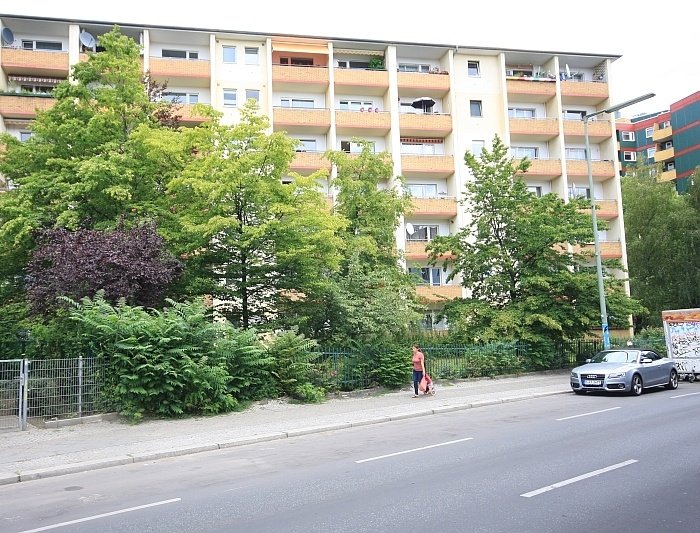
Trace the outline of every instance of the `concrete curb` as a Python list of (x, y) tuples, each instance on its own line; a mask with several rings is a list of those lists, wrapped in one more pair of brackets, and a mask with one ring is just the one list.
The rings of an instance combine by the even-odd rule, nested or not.
[(0, 473), (0, 486), (21, 482), (76, 473), (105, 468), (211, 451), (312, 434), (383, 423), (480, 407), (567, 393), (571, 392), (568, 388), (561, 391), (509, 396), (503, 398), (437, 407), (430, 409), (400, 414), (325, 425), (312, 426), (287, 431), (275, 432), (247, 437), (243, 437), (217, 443), (173, 448), (159, 452), (120, 456), (39, 469), (24, 472), (8, 473)]

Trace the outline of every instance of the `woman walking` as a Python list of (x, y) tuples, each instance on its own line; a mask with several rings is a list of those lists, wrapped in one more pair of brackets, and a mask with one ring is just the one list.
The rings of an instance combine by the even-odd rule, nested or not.
[(413, 398), (417, 398), (419, 395), (419, 385), (425, 373), (425, 358), (418, 345), (414, 344), (412, 348), (413, 382), (414, 392)]

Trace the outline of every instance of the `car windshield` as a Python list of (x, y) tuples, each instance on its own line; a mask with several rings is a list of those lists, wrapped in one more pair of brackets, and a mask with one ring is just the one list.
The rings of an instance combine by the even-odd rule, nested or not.
[(593, 362), (600, 363), (606, 362), (611, 363), (611, 362), (618, 363), (637, 362), (638, 351), (611, 351), (609, 352), (599, 352), (592, 360)]

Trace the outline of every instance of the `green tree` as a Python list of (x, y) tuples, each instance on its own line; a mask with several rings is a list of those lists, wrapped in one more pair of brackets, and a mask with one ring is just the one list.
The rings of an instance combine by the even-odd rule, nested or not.
[[(483, 150), (479, 157), (469, 152), (465, 153), (465, 162), (475, 179), (466, 185), (463, 201), (471, 214), (471, 222), (454, 235), (435, 238), (429, 247), (433, 264), (438, 264), (440, 254), (452, 253), (453, 277), (458, 277), (471, 294), (469, 298), (448, 303), (445, 308), (452, 330), (472, 340), (489, 341), (503, 340), (552, 341), (579, 336), (600, 324), (596, 273), (594, 267), (589, 266), (591, 257), (578, 252), (580, 246), (593, 240), (590, 217), (584, 210), (589, 204), (584, 200), (573, 200), (567, 203), (553, 193), (539, 198), (529, 192), (519, 174), (527, 171), (530, 164), (526, 158), (517, 164), (508, 155), (508, 149), (496, 135), (491, 151)], [(637, 305), (625, 295), (623, 281), (608, 274), (605, 280), (612, 324), (624, 327), (627, 316), (638, 309)], [(609, 262), (608, 267), (619, 267), (619, 263)]]
[(661, 325), (661, 311), (668, 309), (700, 307), (700, 187), (700, 178), (697, 171), (686, 194), (679, 195), (672, 182), (661, 183), (657, 181), (652, 167), (643, 166), (631, 170), (621, 181), (625, 218), (631, 296), (640, 300), (649, 312), (635, 316), (635, 325), (639, 328)]
[(184, 135), (196, 156), (187, 161), (181, 174), (169, 182), (167, 191), (173, 198), (173, 209), (183, 229), (181, 248), (186, 249), (190, 270), (187, 280), (187, 291), (193, 294), (210, 294), (221, 303), (217, 309), (239, 328), (271, 324), (285, 301), (304, 299), (314, 291), (318, 279), (338, 267), (340, 242), (337, 235), (340, 220), (330, 215), (325, 196), (319, 191), (316, 174), (308, 177), (291, 175), (291, 183), (284, 184), (282, 178), (288, 175), (288, 166), (294, 155), (295, 141), (280, 132), (268, 133), (268, 118), (258, 115), (255, 102), (248, 102), (241, 110), (241, 122), (234, 126), (223, 125), (216, 117), (204, 125), (187, 131)]

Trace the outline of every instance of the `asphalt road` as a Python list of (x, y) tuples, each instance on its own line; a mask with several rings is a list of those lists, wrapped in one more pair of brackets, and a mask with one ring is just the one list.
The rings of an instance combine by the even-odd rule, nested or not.
[(222, 451), (130, 465), (0, 487), (0, 530), (9, 533), (24, 531), (118, 532), (391, 532), (599, 532), (616, 531), (694, 533), (700, 528), (700, 463), (698, 459), (700, 393), (692, 386), (681, 386), (677, 391), (655, 390), (638, 397), (603, 395), (590, 396), (560, 395), (396, 422), (281, 440)]

